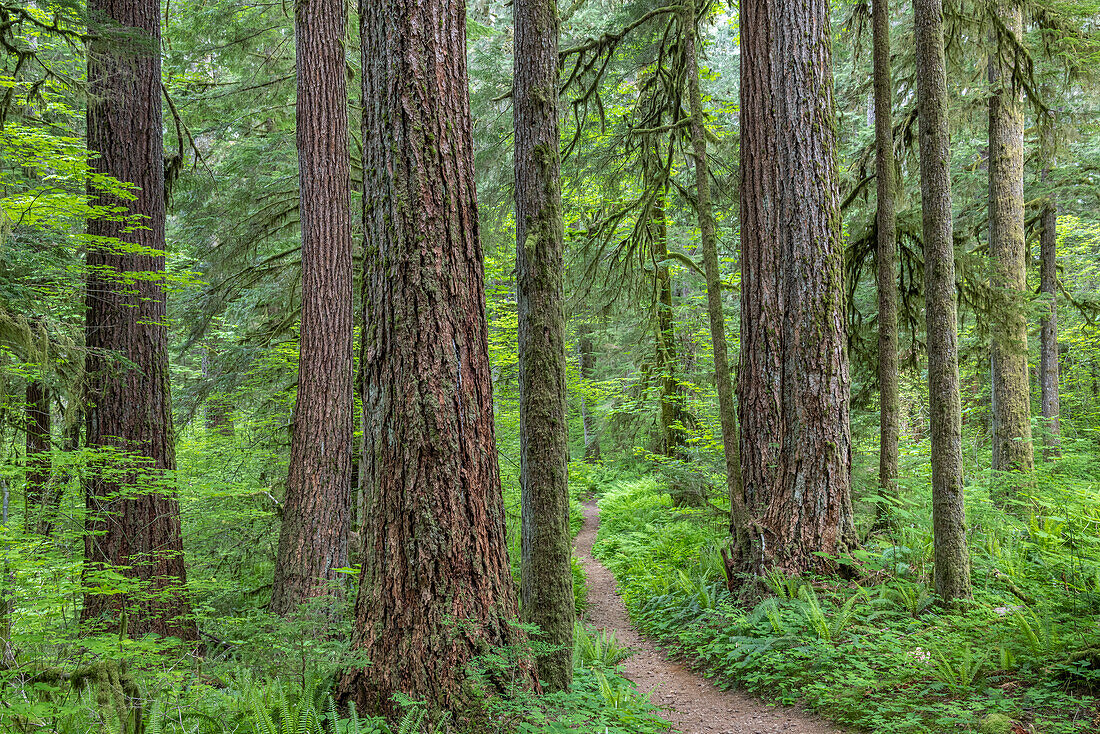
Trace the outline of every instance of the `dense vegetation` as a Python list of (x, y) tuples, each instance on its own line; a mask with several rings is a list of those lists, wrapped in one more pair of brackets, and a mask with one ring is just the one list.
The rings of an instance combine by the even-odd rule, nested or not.
[(421, 731), (646, 733), (669, 726), (620, 670), (629, 650), (585, 621), (585, 571), (568, 551), (590, 497), (603, 513), (596, 553), (614, 573), (635, 625), (683, 654), (707, 676), (867, 732), (1100, 732), (1100, 131), (1097, 113), (1100, 8), (1090, 1), (810, 3), (600, 0), (362, 0), (358, 8), (323, 2), (0, 1), (0, 732), (407, 734)]

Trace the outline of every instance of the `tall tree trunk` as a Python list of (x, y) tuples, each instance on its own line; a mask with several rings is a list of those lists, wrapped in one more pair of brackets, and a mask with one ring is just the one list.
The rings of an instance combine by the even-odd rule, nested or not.
[(660, 400), (660, 453), (670, 459), (684, 459), (684, 429), (683, 400), (679, 377), (680, 370), (675, 339), (674, 309), (671, 273), (668, 265), (667, 230), (665, 219), (665, 204), (667, 200), (667, 184), (649, 184), (663, 187), (654, 202), (650, 220), (652, 257), (657, 298), (656, 309), (656, 361), (662, 377)]
[[(880, 439), (879, 480), (880, 492), (886, 496), (897, 496), (899, 436), (899, 412), (896, 244), (896, 194), (894, 149), (892, 129), (892, 78), (890, 54), (890, 21), (888, 0), (872, 0), (873, 37), (874, 103), (877, 196), (876, 213), (876, 247), (878, 314), (878, 378), (880, 390)], [(881, 526), (888, 521), (887, 504), (878, 502), (876, 525)]]
[(769, 566), (791, 574), (833, 570), (829, 557), (857, 545), (850, 488), (849, 370), (846, 349), (840, 206), (837, 183), (829, 9), (827, 0), (791, 3), (774, 0), (744, 0), (740, 16), (742, 46), (741, 167), (742, 296), (739, 386), (745, 502), (759, 547), (745, 565), (754, 574)]
[(1057, 295), (1057, 266), (1056, 243), (1057, 209), (1055, 204), (1048, 200), (1041, 216), (1040, 259), (1040, 291), (1048, 301), (1041, 320), (1041, 361), (1040, 370), (1042, 415), (1045, 423), (1043, 456), (1047, 460), (1061, 455), (1060, 438), (1059, 350), (1058, 344)]
[(166, 303), (161, 278), (164, 272), (165, 203), (161, 100), (159, 3), (152, 0), (90, 0), (89, 14), (87, 139), (95, 171), (135, 185), (135, 201), (121, 201), (90, 190), (98, 205), (119, 206), (142, 218), (140, 228), (108, 217), (88, 221), (88, 233), (97, 238), (114, 238), (142, 249), (135, 253), (106, 243), (89, 247), (86, 298), (87, 447), (117, 450), (105, 454), (89, 474), (86, 486), (85, 575), (88, 584), (95, 584), (95, 572), (105, 568), (143, 582), (143, 593), (139, 595), (85, 592), (83, 620), (100, 620), (123, 609), (130, 634), (153, 632), (189, 640), (197, 636), (184, 588), (186, 579), (178, 502), (170, 485), (175, 466), (167, 349)]
[(24, 527), (27, 532), (43, 534), (48, 526), (48, 508), (51, 491), (51, 414), (49, 400), (49, 392), (38, 379), (26, 383), (26, 451), (27, 473), (26, 477)]
[(731, 529), (738, 540), (738, 547), (745, 542), (744, 530), (747, 525), (743, 502), (741, 462), (736, 409), (729, 366), (722, 301), (722, 283), (717, 254), (717, 236), (710, 195), (709, 169), (706, 143), (705, 120), (698, 68), (697, 31), (697, 0), (685, 0), (680, 18), (691, 123), (690, 128), (694, 161), (697, 220), (700, 232), (700, 250), (703, 261), (707, 293), (708, 318), (711, 335), (719, 413), (727, 478), (727, 489), (731, 503)]
[(271, 611), (285, 616), (306, 600), (332, 592), (340, 569), (347, 566), (353, 426), (353, 279), (345, 47), (346, 14), (343, 3), (326, 0), (303, 0), (295, 4), (297, 99), (296, 112), (302, 242), (302, 307), (299, 374), (286, 493), (271, 604)]
[(1022, 8), (1013, 0), (999, 4), (997, 12), (1003, 22), (1003, 32), (995, 31), (988, 69), (991, 92), (989, 104), (989, 236), (993, 289), (995, 296), (991, 328), (992, 393), (993, 417), (992, 468), (1001, 471), (1030, 472), (1034, 467), (1031, 431), (1026, 310), (1026, 251), (1024, 227), (1023, 162), (1023, 119), (1019, 87), (1013, 77), (1014, 43), (1000, 33), (1012, 34), (1017, 43), (1022, 41)]
[[(582, 421), (584, 437), (584, 462), (594, 464), (600, 462), (600, 443), (599, 430), (595, 416), (586, 396), (582, 395), (581, 401)], [(595, 377), (595, 354), (588, 323), (582, 319), (579, 328), (578, 344), (579, 370), (583, 382), (590, 383)]]
[(930, 413), (935, 582), (936, 592), (946, 604), (971, 595), (968, 549), (966, 544), (961, 445), (961, 406), (957, 352), (957, 318), (951, 194), (947, 88), (944, 48), (942, 0), (914, 0), (914, 18), (925, 273), (929, 402)]
[(340, 701), (354, 700), (362, 711), (396, 713), (393, 694), (399, 691), (426, 702), (433, 709), (459, 709), (468, 703), (467, 663), (494, 647), (518, 643), (515, 596), (506, 551), (504, 512), (494, 436), (481, 246), (478, 234), (465, 42), (465, 13), (462, 4), (437, 0), (361, 0), (366, 222), (365, 379), (363, 479), (369, 499), (364, 526), (364, 558), (355, 610), (354, 648), (371, 659), (368, 667), (344, 671), (337, 688)]
[(514, 59), (515, 190), (517, 254), (517, 292), (521, 467), (521, 593), (523, 621), (539, 626), (543, 641), (557, 648), (536, 658), (537, 677), (549, 691), (568, 689), (572, 679), (573, 634), (575, 615), (571, 567), (572, 537), (569, 526), (568, 449), (566, 410), (563, 225), (561, 208), (558, 76), (559, 27), (556, 0), (515, 0), (513, 4), (515, 36)]
[[(1045, 424), (1043, 453), (1044, 459), (1049, 460), (1060, 455), (1060, 417), (1058, 328), (1057, 309), (1057, 209), (1052, 193), (1048, 192), (1041, 215), (1040, 254), (1040, 291), (1047, 302), (1042, 313), (1040, 335), (1040, 376), (1042, 416)], [(1042, 179), (1046, 182), (1053, 160), (1052, 130), (1053, 120), (1040, 121), (1040, 156), (1042, 160)]]

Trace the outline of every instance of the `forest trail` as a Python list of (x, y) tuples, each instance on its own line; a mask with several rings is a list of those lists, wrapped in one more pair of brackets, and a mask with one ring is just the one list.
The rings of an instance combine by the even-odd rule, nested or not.
[(617, 639), (635, 653), (624, 663), (625, 675), (662, 710), (677, 731), (683, 734), (840, 734), (844, 731), (792, 707), (769, 706), (745, 692), (723, 691), (681, 662), (669, 660), (657, 645), (643, 636), (632, 626), (610, 571), (591, 554), (599, 523), (599, 512), (594, 500), (584, 505), (584, 525), (576, 540), (576, 554), (585, 566), (589, 587), (587, 620), (597, 628), (613, 631)]

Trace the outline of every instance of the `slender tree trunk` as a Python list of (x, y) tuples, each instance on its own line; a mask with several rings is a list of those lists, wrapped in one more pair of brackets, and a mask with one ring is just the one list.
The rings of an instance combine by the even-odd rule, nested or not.
[(957, 322), (949, 150), (948, 107), (943, 32), (942, 0), (914, 0), (914, 17), (925, 272), (929, 401), (930, 412), (935, 582), (936, 592), (947, 605), (971, 596), (969, 558), (966, 541), (961, 448), (961, 406), (957, 352)]
[[(991, 92), (989, 103), (989, 234), (993, 290), (996, 298), (992, 315), (991, 342), (993, 411), (992, 469), (1004, 471), (1030, 472), (1034, 467), (1030, 419), (1030, 391), (1025, 301), (1027, 297), (1023, 178), (1023, 119), (1019, 88), (1013, 77), (1013, 45), (998, 34), (988, 67)], [(1006, 0), (997, 11), (1004, 23), (1004, 30), (1022, 42), (1022, 8), (1013, 0)]]
[(97, 204), (121, 207), (142, 218), (136, 229), (114, 219), (90, 219), (87, 232), (97, 238), (115, 238), (143, 249), (135, 253), (103, 243), (89, 247), (86, 301), (87, 447), (122, 452), (101, 454), (101, 463), (90, 470), (86, 488), (85, 580), (92, 585), (99, 570), (110, 569), (144, 583), (141, 597), (125, 594), (101, 594), (87, 589), (82, 615), (84, 620), (100, 620), (124, 609), (130, 634), (152, 632), (192, 640), (197, 635), (184, 588), (186, 579), (177, 499), (170, 484), (175, 461), (170, 401), (165, 297), (160, 276), (164, 273), (165, 225), (164, 163), (162, 141), (159, 3), (152, 0), (92, 0), (88, 5), (89, 20), (87, 137), (94, 170), (136, 186), (134, 201), (119, 201), (90, 190)]
[(667, 189), (663, 189), (656, 200), (652, 214), (652, 255), (657, 296), (656, 343), (656, 360), (662, 374), (660, 422), (660, 452), (669, 459), (684, 459), (684, 433), (683, 399), (679, 377), (679, 363), (675, 338), (675, 328), (671, 273), (668, 266), (667, 227), (665, 220), (665, 203), (667, 199)]
[(49, 402), (49, 392), (39, 380), (31, 380), (26, 386), (26, 450), (27, 472), (26, 477), (24, 527), (27, 532), (43, 534), (48, 526), (47, 520), (51, 480), (51, 414)]
[[(599, 431), (595, 416), (585, 396), (582, 394), (582, 418), (584, 437), (584, 462), (594, 464), (600, 462), (600, 442)], [(584, 382), (591, 382), (595, 377), (595, 354), (588, 323), (582, 320), (579, 330), (578, 347), (580, 376)]]
[(757, 549), (742, 565), (753, 574), (772, 567), (791, 574), (836, 570), (828, 559), (857, 545), (850, 488), (849, 376), (846, 343), (839, 199), (837, 183), (829, 6), (825, 0), (791, 3), (774, 0), (743, 0), (740, 15), (742, 47), (741, 166), (742, 297), (739, 387), (745, 500)]
[(285, 616), (311, 598), (331, 593), (340, 568), (347, 566), (353, 426), (353, 279), (346, 80), (344, 44), (347, 15), (343, 3), (324, 0), (303, 0), (295, 4), (295, 31), (297, 70), (297, 142), (299, 168), (303, 279), (299, 374), (283, 520), (276, 563), (271, 610)]
[(694, 160), (697, 220), (700, 231), (700, 250), (703, 261), (707, 292), (708, 319), (712, 343), (716, 387), (727, 477), (727, 489), (731, 503), (731, 530), (738, 542), (738, 548), (746, 542), (745, 529), (747, 525), (743, 500), (740, 451), (736, 408), (729, 365), (721, 291), (722, 283), (717, 254), (717, 236), (711, 201), (704, 113), (698, 68), (696, 0), (685, 0), (680, 18), (691, 120), (690, 128)]
[[(879, 484), (882, 495), (897, 496), (899, 440), (897, 286), (896, 259), (896, 194), (894, 149), (892, 129), (892, 78), (890, 54), (890, 21), (888, 0), (872, 0), (875, 129), (877, 198), (876, 211), (876, 247), (878, 314), (878, 378), (880, 390), (880, 439)], [(881, 526), (888, 521), (887, 504), (880, 502), (877, 507), (877, 525)]]
[(460, 709), (470, 702), (466, 665), (476, 656), (523, 640), (514, 626), (516, 603), (506, 551), (504, 515), (494, 435), (481, 246), (478, 235), (465, 43), (465, 13), (462, 4), (433, 0), (361, 0), (366, 251), (364, 452), (361, 470), (369, 501), (364, 526), (364, 558), (355, 610), (354, 648), (371, 659), (368, 667), (344, 671), (337, 688), (340, 701), (355, 701), (360, 711), (397, 713), (392, 694), (401, 692), (426, 702), (432, 710)]
[(514, 102), (517, 265), (517, 291), (521, 465), (521, 593), (523, 621), (539, 626), (544, 642), (559, 648), (536, 658), (537, 676), (548, 691), (568, 689), (572, 679), (573, 634), (575, 615), (571, 566), (572, 537), (569, 526), (568, 449), (566, 411), (563, 224), (561, 211), (558, 82), (559, 27), (556, 0), (514, 0), (515, 47)]
[[(1045, 424), (1043, 456), (1048, 461), (1060, 455), (1060, 417), (1058, 329), (1057, 308), (1057, 208), (1052, 195), (1048, 192), (1041, 216), (1040, 255), (1040, 291), (1047, 302), (1041, 318), (1040, 339), (1040, 375), (1042, 416)], [(1040, 155), (1043, 162), (1042, 178), (1045, 182), (1048, 178), (1053, 156), (1052, 151), (1050, 121), (1040, 122)]]

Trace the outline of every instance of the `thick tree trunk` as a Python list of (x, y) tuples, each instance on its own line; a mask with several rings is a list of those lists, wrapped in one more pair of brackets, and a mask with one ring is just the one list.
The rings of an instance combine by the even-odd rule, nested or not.
[(717, 236), (711, 201), (704, 113), (698, 68), (697, 29), (697, 0), (686, 0), (680, 18), (691, 119), (690, 129), (694, 158), (697, 220), (700, 232), (700, 247), (707, 289), (707, 306), (714, 361), (715, 377), (727, 478), (727, 489), (731, 503), (731, 527), (740, 545), (745, 540), (743, 533), (747, 523), (744, 511), (740, 453), (736, 408), (729, 365), (722, 300), (722, 283), (717, 254)]
[(566, 362), (564, 340), (564, 254), (560, 180), (559, 106), (558, 102), (559, 32), (556, 0), (515, 0), (513, 4), (515, 34), (513, 99), (515, 134), (515, 188), (517, 255), (517, 292), (521, 467), (521, 607), (524, 622), (539, 626), (542, 641), (559, 648), (536, 658), (537, 676), (548, 691), (567, 689), (572, 681), (573, 636), (575, 615), (571, 566), (572, 537), (569, 526), (568, 439), (566, 420)]
[[(1023, 119), (1019, 88), (1013, 77), (1013, 44), (995, 32), (994, 47), (990, 55), (988, 71), (991, 88), (989, 107), (989, 236), (993, 291), (995, 296), (991, 328), (991, 343), (993, 412), (992, 468), (1001, 471), (1030, 472), (1034, 467), (1031, 431), (1026, 310), (1026, 250), (1024, 228), (1023, 159)], [(1006, 33), (1011, 33), (1017, 41), (1022, 41), (1022, 9), (1014, 0), (1008, 0), (997, 8)]]
[[(888, 0), (872, 0), (875, 129), (877, 198), (876, 211), (876, 248), (878, 315), (878, 378), (880, 390), (880, 444), (879, 479), (880, 493), (894, 497), (897, 493), (899, 439), (897, 285), (896, 260), (896, 194), (894, 149), (892, 129), (892, 78), (890, 54), (890, 21)], [(876, 525), (881, 526), (888, 521), (887, 505), (881, 501), (877, 507)]]
[(287, 487), (270, 610), (285, 616), (309, 599), (331, 593), (340, 568), (346, 567), (350, 508), (353, 425), (353, 279), (346, 80), (344, 44), (347, 15), (342, 2), (306, 0), (296, 3), (295, 28), (297, 71), (297, 143), (299, 167), (303, 281), (298, 392), (295, 409)]
[(26, 532), (44, 534), (49, 526), (48, 516), (51, 490), (51, 414), (49, 402), (49, 392), (39, 380), (31, 380), (26, 386), (26, 454), (27, 470), (25, 486), (25, 503), (24, 526)]
[[(599, 430), (595, 416), (585, 396), (582, 395), (581, 404), (584, 439), (584, 462), (594, 464), (600, 462), (600, 443)], [(579, 367), (580, 375), (583, 381), (590, 382), (595, 378), (595, 354), (588, 324), (582, 321), (579, 330), (578, 345)]]
[[(1046, 302), (1042, 312), (1040, 335), (1040, 376), (1042, 416), (1045, 424), (1043, 453), (1044, 459), (1049, 460), (1060, 455), (1060, 415), (1058, 330), (1057, 307), (1057, 209), (1052, 195), (1048, 192), (1041, 216), (1040, 253), (1040, 291)], [(1047, 180), (1052, 159), (1050, 138), (1052, 131), (1048, 129), (1052, 121), (1048, 121), (1046, 125), (1040, 125), (1040, 154), (1043, 160), (1042, 179)]]
[(432, 709), (460, 709), (469, 702), (466, 665), (476, 656), (522, 640), (514, 625), (516, 602), (506, 551), (504, 514), (494, 437), (481, 247), (478, 234), (465, 42), (465, 14), (462, 4), (432, 0), (361, 0), (366, 221), (365, 378), (363, 477), (369, 504), (363, 529), (364, 555), (355, 610), (354, 648), (370, 658), (370, 666), (344, 671), (337, 688), (340, 701), (354, 700), (361, 711), (397, 713), (392, 694), (401, 692), (427, 702)]
[(966, 544), (961, 445), (961, 409), (957, 349), (957, 318), (949, 150), (948, 107), (943, 32), (942, 0), (914, 0), (914, 17), (924, 251), (931, 450), (935, 577), (935, 591), (946, 604), (971, 595), (968, 549)]
[(135, 185), (135, 201), (113, 200), (91, 191), (98, 204), (119, 206), (142, 218), (139, 228), (108, 218), (89, 220), (88, 231), (95, 238), (115, 238), (143, 249), (132, 253), (105, 243), (89, 246), (86, 303), (87, 447), (111, 449), (88, 474), (86, 488), (85, 579), (91, 585), (99, 569), (111, 569), (144, 583), (142, 595), (86, 593), (82, 615), (84, 620), (98, 620), (124, 609), (130, 634), (153, 632), (189, 640), (197, 637), (184, 589), (185, 577), (178, 503), (170, 484), (175, 461), (170, 401), (165, 297), (160, 277), (164, 273), (165, 207), (161, 101), (159, 3), (149, 0), (92, 0), (88, 7), (89, 16), (87, 137), (94, 170)]
[(752, 574), (773, 567), (792, 574), (835, 570), (827, 557), (842, 553), (857, 544), (850, 487), (849, 377), (846, 344), (839, 201), (837, 182), (829, 7), (825, 0), (794, 4), (775, 0), (745, 0), (741, 5), (741, 165), (742, 299), (739, 386), (745, 502), (756, 547), (741, 565)]

